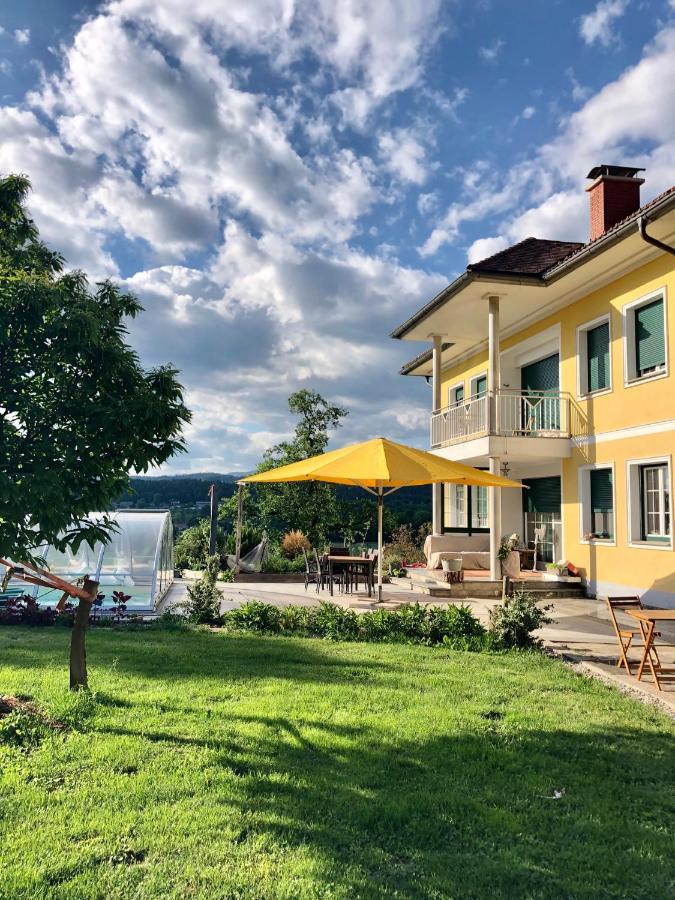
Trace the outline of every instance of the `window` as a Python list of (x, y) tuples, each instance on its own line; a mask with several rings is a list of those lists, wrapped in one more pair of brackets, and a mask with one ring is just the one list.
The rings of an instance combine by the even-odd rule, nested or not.
[(627, 384), (667, 373), (665, 313), (665, 302), (663, 292), (659, 295), (638, 301), (624, 308), (624, 351)]
[(468, 489), (465, 485), (445, 484), (443, 495), (443, 516), (444, 528), (450, 530), (459, 530), (471, 533), (477, 530), (487, 530), (489, 526), (488, 517), (488, 488), (473, 486)]
[(472, 520), (472, 527), (477, 529), (489, 527), (488, 514), (488, 489), (484, 487), (475, 486), (470, 488), (471, 498)]
[(586, 333), (587, 343), (587, 388), (589, 392), (603, 390), (609, 387), (609, 349), (610, 345), (609, 330), (609, 323), (605, 322), (598, 326), (591, 329)]
[(670, 458), (629, 461), (627, 465), (629, 513), (629, 541), (634, 545), (668, 549), (672, 549), (672, 535), (671, 512), (672, 508)]
[(476, 398), (484, 396), (487, 392), (487, 375), (483, 374), (473, 379), (471, 383), (472, 391), (471, 390), (472, 397)]
[(464, 384), (459, 384), (449, 390), (448, 397), (448, 405), (453, 406), (464, 401)]
[(652, 374), (665, 368), (665, 346), (663, 304), (663, 300), (659, 299), (637, 309), (635, 313), (635, 331), (636, 369), (638, 377), (642, 377)]
[(648, 541), (670, 541), (670, 502), (668, 468), (665, 464), (641, 466), (641, 503), (642, 539)]
[(466, 489), (464, 485), (446, 484), (444, 487), (444, 528), (462, 529), (466, 528)]
[(610, 540), (614, 538), (614, 517), (613, 484), (612, 470), (608, 468), (599, 468), (590, 471), (589, 485), (590, 489), (591, 539)]
[(593, 393), (604, 391), (611, 389), (611, 338), (610, 317), (608, 315), (581, 326), (577, 330), (577, 360), (578, 364), (577, 385), (577, 392), (580, 397)]

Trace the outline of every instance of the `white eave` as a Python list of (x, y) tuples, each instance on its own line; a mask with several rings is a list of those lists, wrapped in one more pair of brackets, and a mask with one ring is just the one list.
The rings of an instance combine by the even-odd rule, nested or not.
[[(467, 271), (391, 335), (404, 340), (428, 342), (434, 334), (441, 335), (446, 347), (442, 354), (442, 366), (447, 369), (487, 346), (487, 296), (498, 293), (502, 299), (500, 306), (500, 337), (505, 338), (545, 318), (662, 255), (663, 251), (645, 242), (640, 236), (636, 219), (592, 243), (548, 271), (545, 279), (538, 276), (515, 276)], [(665, 197), (662, 212), (656, 207), (647, 211), (649, 235), (671, 246), (675, 240), (675, 193)], [(404, 366), (401, 371), (408, 375), (431, 375), (431, 352), (425, 352)]]

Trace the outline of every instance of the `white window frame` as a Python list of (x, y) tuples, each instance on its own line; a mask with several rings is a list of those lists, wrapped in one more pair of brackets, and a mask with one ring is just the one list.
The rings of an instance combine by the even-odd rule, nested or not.
[[(667, 289), (665, 285), (624, 305), (621, 310), (622, 320), (623, 361), (624, 388), (628, 388), (667, 377), (669, 373), (668, 307), (667, 294)], [(665, 366), (662, 370), (640, 376), (636, 371), (635, 314), (639, 308), (658, 299), (663, 299)]]
[[(578, 482), (580, 543), (588, 545), (617, 546), (617, 527), (618, 521), (616, 506), (616, 480), (615, 463), (611, 462), (600, 462), (581, 466), (578, 471)], [(614, 522), (614, 535), (612, 539), (598, 538), (587, 538), (586, 535), (592, 532), (592, 519), (590, 483), (590, 473), (594, 470), (604, 470), (611, 469), (612, 477), (612, 498)]]
[[(592, 320), (579, 325), (576, 330), (576, 353), (577, 375), (577, 399), (586, 399), (590, 397), (595, 397), (610, 393), (613, 389), (612, 340), (612, 328), (611, 313), (608, 312)], [(609, 381), (608, 386), (594, 391), (588, 391), (588, 370), (587, 335), (589, 331), (607, 322), (609, 329)]]
[[(485, 377), (489, 386), (489, 379), (487, 370), (486, 370), (477, 374), (470, 379), (470, 389), (468, 399), (465, 395), (465, 402), (469, 399), (476, 399), (476, 384), (481, 378)], [(488, 391), (488, 387), (486, 387), (486, 395)]]
[[(673, 498), (672, 465), (671, 456), (660, 456), (647, 458), (631, 459), (626, 461), (626, 482), (628, 543), (630, 547), (672, 552), (673, 548)], [(671, 531), (668, 541), (659, 542), (642, 539), (643, 510), (641, 502), (641, 467), (646, 466), (663, 464), (667, 466), (668, 471), (670, 503)]]
[[(465, 384), (463, 380), (455, 383), (449, 386), (447, 390), (447, 408), (454, 406), (457, 401), (455, 399), (451, 399), (456, 391), (459, 387), (465, 388)], [(465, 390), (464, 403), (467, 399)]]
[[(444, 515), (443, 528), (452, 528), (468, 530), (470, 524), (468, 521), (467, 486), (462, 484), (448, 483), (444, 483)], [(463, 488), (463, 493), (462, 514), (465, 521), (461, 524), (447, 524), (445, 519), (451, 509), (457, 512), (457, 507), (456, 498), (459, 488)]]

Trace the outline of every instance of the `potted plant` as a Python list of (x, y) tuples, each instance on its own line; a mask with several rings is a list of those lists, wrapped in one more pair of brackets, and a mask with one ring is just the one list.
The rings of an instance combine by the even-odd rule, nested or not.
[(503, 575), (513, 578), (518, 577), (520, 570), (520, 554), (516, 548), (519, 544), (519, 538), (518, 534), (514, 533), (509, 536), (502, 536), (497, 554), (501, 564), (501, 570)]

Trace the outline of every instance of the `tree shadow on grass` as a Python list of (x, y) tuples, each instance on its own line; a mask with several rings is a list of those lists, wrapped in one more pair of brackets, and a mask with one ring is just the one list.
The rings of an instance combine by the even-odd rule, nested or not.
[[(463, 731), (417, 741), (372, 727), (281, 716), (223, 714), (229, 732), (207, 740), (163, 732), (142, 732), (145, 739), (210, 749), (209, 770), (217, 769), (230, 787), (211, 790), (202, 802), (222, 806), (223, 829), (240, 823), (232, 839), (245, 858), (272, 842), (279, 848), (310, 848), (317, 895), (332, 895), (375, 897), (575, 897), (671, 897), (675, 868), (672, 851), (675, 756), (671, 736), (646, 729), (521, 731), (507, 713), (496, 719), (489, 710), (463, 722)], [(134, 730), (111, 728), (112, 733), (135, 735)]]
[[(132, 632), (93, 629), (87, 636), (87, 658), (90, 671), (90, 686), (96, 691), (96, 671), (115, 665), (117, 671), (140, 677), (186, 681), (197, 678), (234, 680), (255, 678), (277, 678), (300, 682), (351, 683), (363, 684), (399, 668), (379, 660), (351, 660), (332, 655), (328, 651), (330, 646), (305, 639), (192, 631), (178, 632)], [(68, 666), (68, 641), (51, 642), (45, 638), (58, 633), (53, 629), (41, 629), (39, 633), (29, 629), (13, 628), (15, 641), (5, 644), (4, 660), (12, 667), (38, 669), (52, 667), (62, 653), (65, 673)]]
[(238, 804), (247, 824), (241, 840), (250, 841), (262, 834), (272, 835), (279, 843), (313, 847), (324, 868), (324, 878), (363, 896), (516, 897), (574, 897), (671, 896), (675, 868), (672, 851), (673, 747), (667, 736), (628, 730), (587, 733), (564, 731), (514, 733), (503, 724), (477, 723), (475, 733), (442, 736), (419, 743), (360, 729), (350, 733), (326, 723), (305, 722), (300, 730), (317, 734), (318, 740), (303, 739), (295, 722), (262, 718), (269, 728), (253, 747), (220, 754), (220, 765), (239, 779)]

